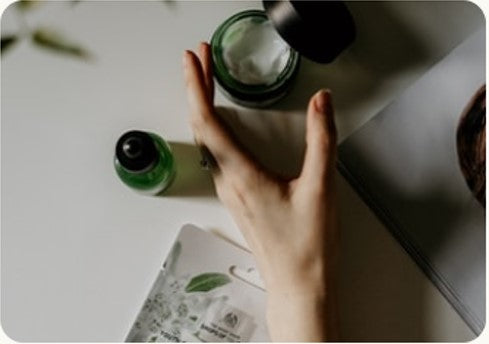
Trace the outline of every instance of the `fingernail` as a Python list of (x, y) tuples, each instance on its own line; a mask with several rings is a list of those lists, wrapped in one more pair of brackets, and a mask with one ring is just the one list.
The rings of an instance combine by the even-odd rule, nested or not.
[(190, 52), (189, 50), (185, 50), (183, 55), (183, 59), (182, 62), (184, 67), (187, 67), (190, 56)]
[(328, 89), (323, 89), (318, 92), (318, 93), (315, 98), (315, 103), (316, 111), (317, 111), (321, 113), (325, 113), (327, 112), (328, 104), (330, 100), (331, 96), (331, 91)]

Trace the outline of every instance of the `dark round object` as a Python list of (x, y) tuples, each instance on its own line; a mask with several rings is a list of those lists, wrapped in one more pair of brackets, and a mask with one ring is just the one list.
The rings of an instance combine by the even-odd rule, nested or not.
[(355, 27), (353, 19), (344, 2), (340, 1), (270, 1), (264, 0), (263, 4), (268, 16), (281, 36), (288, 44), (302, 55), (318, 63), (327, 63), (332, 61), (355, 39)]
[(151, 136), (148, 133), (140, 131), (129, 131), (121, 136), (116, 145), (116, 157), (122, 167), (129, 171), (136, 172), (144, 171), (152, 167), (158, 162), (159, 156), (158, 151)]
[(486, 183), (485, 178), (486, 174), (485, 143), (486, 95), (485, 84), (477, 91), (464, 110), (461, 116), (457, 131), (457, 148), (460, 166), (468, 186), (479, 202), (485, 207), (485, 195)]

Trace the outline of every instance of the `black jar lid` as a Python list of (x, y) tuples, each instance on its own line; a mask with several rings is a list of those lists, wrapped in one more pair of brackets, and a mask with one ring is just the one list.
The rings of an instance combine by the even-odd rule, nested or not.
[(266, 13), (280, 35), (288, 44), (302, 55), (316, 62), (323, 63), (327, 63), (332, 61), (355, 39), (355, 28), (353, 19), (347, 7), (343, 1), (327, 1), (271, 0), (262, 0)]
[(140, 172), (148, 169), (156, 164), (159, 159), (159, 154), (154, 142), (150, 135), (146, 132), (134, 130), (127, 132), (120, 137), (116, 145), (116, 157), (122, 167), (131, 172)]

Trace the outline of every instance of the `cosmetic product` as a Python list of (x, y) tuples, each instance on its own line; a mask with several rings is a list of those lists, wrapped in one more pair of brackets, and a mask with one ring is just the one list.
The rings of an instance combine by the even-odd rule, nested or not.
[(153, 195), (163, 191), (170, 185), (174, 178), (175, 174), (175, 165), (170, 146), (159, 136), (153, 133), (135, 130), (127, 132), (121, 136), (116, 145), (114, 161), (114, 166), (117, 173), (122, 182), (131, 188), (145, 194)]
[(261, 10), (248, 10), (235, 14), (223, 22), (216, 30), (211, 39), (214, 75), (221, 92), (233, 102), (248, 107), (267, 107), (282, 98), (289, 91), (298, 72), (300, 63), (300, 57), (303, 56), (319, 63), (330, 63), (355, 39), (355, 29), (353, 20), (345, 4), (340, 1), (263, 1), (265, 11)]

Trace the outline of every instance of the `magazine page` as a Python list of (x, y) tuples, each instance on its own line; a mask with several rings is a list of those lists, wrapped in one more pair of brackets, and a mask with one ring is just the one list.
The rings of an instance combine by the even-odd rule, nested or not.
[[(460, 145), (461, 136), (474, 134), (473, 141), (482, 143), (478, 149), (485, 163), (485, 89), (481, 88), (485, 83), (485, 33), (484, 28), (469, 37), (379, 114), (344, 142), (339, 149), (340, 170), (354, 187), (451, 303), (476, 334), (483, 329), (485, 321), (485, 206), (478, 200), (485, 192), (485, 172), (480, 174), (483, 184), (481, 191), (474, 195), (469, 187), (475, 183), (467, 174), (463, 162), (467, 158), (464, 147)], [(479, 127), (475, 133), (457, 133), (470, 101), (478, 97), (483, 107), (478, 120)]]

